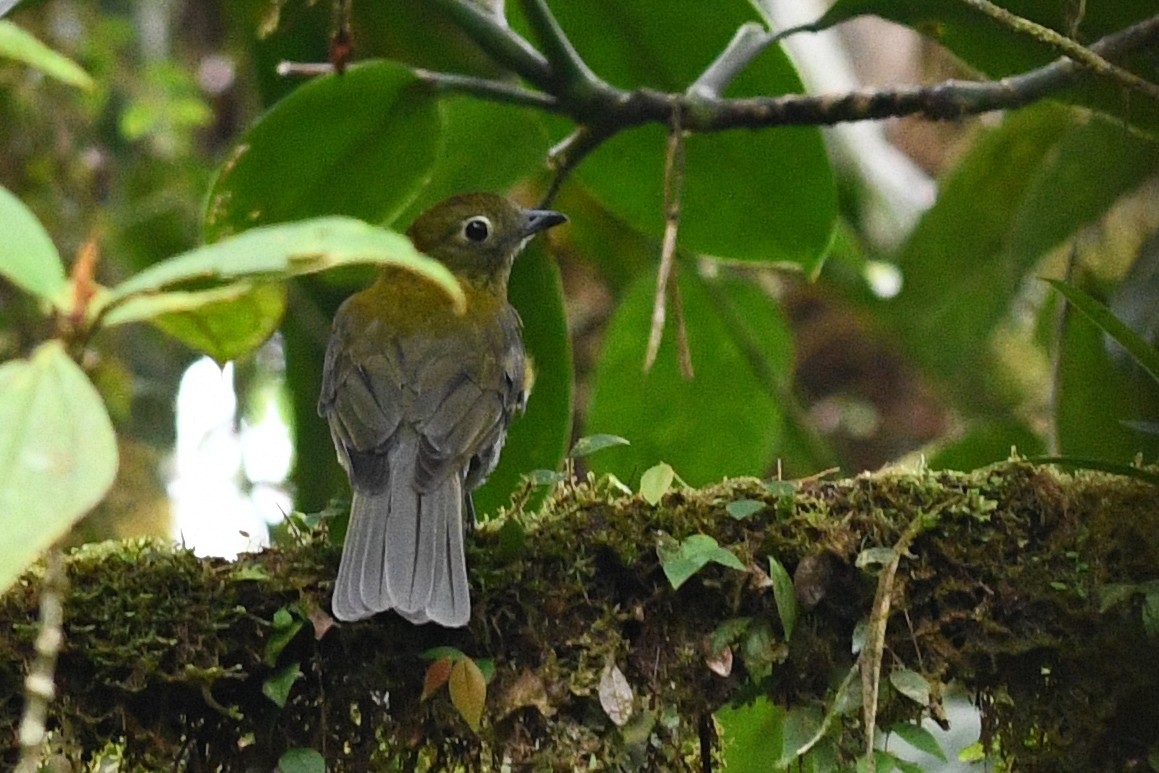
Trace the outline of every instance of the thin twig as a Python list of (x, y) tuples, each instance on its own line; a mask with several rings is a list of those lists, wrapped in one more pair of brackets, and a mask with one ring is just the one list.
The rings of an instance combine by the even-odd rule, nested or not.
[(677, 109), (673, 114), (673, 121), (669, 133), (665, 163), (664, 194), (664, 213), (665, 223), (650, 332), (643, 367), (645, 373), (649, 372), (654, 364), (659, 350), (665, 322), (668, 285), (674, 271), (676, 244), (679, 227), (681, 192), (683, 181), (683, 132), (681, 124), (681, 112)]
[(57, 657), (63, 640), (63, 598), (66, 582), (63, 558), (59, 550), (54, 548), (48, 551), (40, 596), (40, 619), (39, 630), (35, 643), (35, 656), (25, 680), (25, 707), (18, 733), (21, 755), (15, 773), (36, 773), (40, 768), (41, 754), (46, 732), (46, 721), (48, 706), (55, 694), (54, 675)]
[(691, 98), (718, 98), (744, 69), (774, 40), (774, 35), (763, 26), (755, 22), (749, 22), (740, 27), (721, 54), (714, 60), (688, 89), (685, 93)]
[(510, 69), (539, 88), (549, 89), (554, 81), (554, 75), (548, 61), (533, 46), (507, 26), (501, 18), (497, 18), (484, 8), (468, 0), (430, 0), (430, 4), (438, 7), (496, 62)]
[(1130, 89), (1159, 100), (1159, 86), (1146, 80), (1127, 70), (1114, 65), (1095, 51), (1052, 29), (1015, 14), (987, 0), (960, 0), (968, 5), (1016, 32), (1027, 35), (1049, 46), (1101, 76), (1113, 80)]
[(559, 100), (554, 96), (545, 92), (524, 88), (507, 82), (454, 74), (438, 72), (417, 68), (411, 70), (418, 79), (434, 86), (440, 91), (464, 93), (487, 98), (494, 101), (531, 107), (553, 112), (559, 110)]
[[(679, 282), (674, 280), (669, 286), (673, 310), (676, 320), (676, 338), (678, 362), (681, 375), (686, 380), (692, 380), (695, 376), (688, 334), (688, 330)], [(678, 266), (674, 269), (678, 272)]]
[(547, 162), (550, 169), (554, 170), (555, 174), (539, 206), (548, 207), (551, 203), (570, 174), (580, 162), (610, 137), (609, 133), (602, 131), (598, 132), (587, 126), (581, 126), (549, 150)]
[(605, 85), (587, 65), (580, 56), (552, 13), (544, 0), (523, 0), (522, 4), (528, 21), (531, 25), (549, 63), (557, 86), (566, 93), (574, 93), (601, 87)]

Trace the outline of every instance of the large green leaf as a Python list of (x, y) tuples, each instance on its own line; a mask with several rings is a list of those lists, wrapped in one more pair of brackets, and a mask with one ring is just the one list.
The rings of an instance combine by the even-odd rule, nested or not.
[(1155, 381), (1159, 383), (1159, 352), (1129, 327), (1113, 315), (1107, 307), (1080, 289), (1057, 280), (1048, 280), (1053, 287), (1066, 297), (1071, 304), (1085, 315), (1099, 328), (1122, 346), (1136, 363), (1142, 367)]
[(343, 214), (386, 224), (403, 212), (425, 184), (442, 144), (441, 123), (434, 94), (401, 65), (389, 62), (374, 62), (353, 67), (343, 75), (322, 76), (301, 87), (275, 105), (246, 134), (212, 186), (206, 217), (206, 235), (211, 241), (254, 226), (326, 214)]
[(396, 223), (409, 223), (426, 209), (449, 196), (470, 191), (505, 192), (521, 180), (543, 168), (548, 150), (548, 139), (542, 120), (532, 110), (459, 96), (443, 98), (440, 102), (444, 123), (445, 146), (436, 160), (428, 183)]
[[(256, 228), (217, 243), (205, 245), (173, 257), (144, 270), (114, 288), (102, 298), (97, 310), (110, 309), (131, 298), (176, 289), (187, 290), (192, 283), (227, 282), (244, 279), (261, 280), (280, 280), (333, 268), (358, 264), (397, 265), (420, 274), (441, 287), (459, 303), (463, 302), (462, 291), (452, 274), (440, 263), (418, 252), (404, 235), (346, 217), (334, 216)], [(158, 302), (157, 313), (164, 313), (170, 310), (164, 303)], [(135, 314), (134, 319), (144, 318), (143, 310)]]
[[(819, 130), (812, 128), (789, 128), (763, 132), (736, 131), (687, 138), (680, 243), (688, 251), (750, 261), (790, 261), (814, 272), (828, 247), (836, 215), (834, 182)], [(699, 0), (603, 0), (589, 3), (555, 3), (554, 11), (580, 53), (600, 76), (618, 87), (631, 88), (646, 86), (667, 91), (684, 91), (717, 56), (740, 25), (758, 18), (747, 1), (734, 0), (706, 3)], [(579, 179), (610, 209), (640, 231), (659, 237), (663, 229), (663, 164), (666, 134), (664, 128), (652, 126), (629, 130), (614, 137), (578, 167)], [(771, 47), (761, 54), (733, 84), (728, 96), (771, 95), (803, 91), (799, 78), (780, 47)]]
[(112, 425), (97, 390), (56, 340), (39, 347), (30, 359), (9, 361), (0, 366), (0, 484), (0, 592), (7, 588), (34, 559), (99, 502), (112, 484), (117, 470), (117, 447)]
[[(189, 345), (221, 361), (236, 358), (258, 346), (277, 328), (285, 308), (285, 286), (275, 281), (328, 269), (364, 264), (401, 266), (428, 278), (460, 303), (463, 298), (459, 284), (443, 265), (418, 252), (405, 236), (349, 218), (335, 216), (258, 228), (182, 254), (152, 266), (102, 295), (92, 308), (107, 326), (147, 320)], [(205, 288), (205, 283), (222, 282), (227, 284)]]
[(784, 745), (785, 711), (762, 695), (752, 702), (738, 706), (727, 705), (717, 710), (714, 715), (721, 728), (722, 752), (729, 773), (764, 773), (774, 769), (774, 762), (781, 759)]
[(82, 68), (70, 59), (47, 47), (32, 35), (18, 27), (11, 21), (0, 19), (0, 57), (20, 61), (37, 69), (49, 76), (67, 84), (87, 89), (93, 85), (92, 79)]
[(1131, 429), (1126, 423), (1132, 421), (1153, 421), (1159, 410), (1159, 387), (1142, 369), (1118, 367), (1108, 354), (1104, 332), (1084, 314), (1071, 312), (1067, 316), (1060, 349), (1055, 392), (1055, 422), (1059, 453), (1069, 457), (1126, 462), (1132, 460), (1141, 451), (1148, 460), (1159, 453), (1159, 437)]
[(652, 371), (644, 375), (642, 368), (652, 309), (655, 275), (645, 275), (627, 292), (610, 324), (596, 373), (584, 434), (604, 432), (626, 437), (633, 445), (608, 449), (590, 458), (596, 472), (612, 472), (627, 481), (661, 460), (668, 462), (691, 485), (701, 485), (728, 475), (764, 475), (775, 458), (782, 432), (782, 408), (774, 397), (777, 387), (769, 380), (788, 377), (791, 354), (791, 334), (773, 302), (759, 289), (743, 281), (700, 279), (685, 267), (679, 277), (695, 379), (685, 380), (679, 375), (674, 326), (670, 323)]
[[(1005, 77), (1047, 64), (1058, 57), (1057, 51), (1025, 34), (1017, 33), (958, 0), (838, 0), (817, 24), (820, 29), (859, 15), (872, 14), (910, 26), (944, 45), (969, 65), (991, 78)], [(1117, 0), (1113, 2), (1071, 3), (1054, 0), (1004, 0), (1000, 5), (1007, 10), (1067, 35), (1074, 35), (1081, 43), (1089, 43), (1152, 16), (1156, 9), (1153, 0)], [(1121, 86), (1092, 76), (1057, 95), (1063, 100), (1095, 108), (1153, 131), (1159, 130), (1159, 104), (1139, 95), (1128, 95)], [(1148, 52), (1144, 51), (1126, 63), (1146, 77), (1154, 79), (1154, 65)]]
[(535, 368), (535, 380), (525, 415), (513, 420), (499, 465), (486, 484), (475, 495), (475, 504), (480, 513), (492, 512), (498, 506), (507, 504), (521, 476), (535, 469), (557, 469), (562, 461), (571, 433), (573, 379), (573, 366), (559, 271), (539, 242), (535, 242), (515, 263), (508, 294), (524, 320), (524, 341)]
[(1100, 118), (1087, 122), (1062, 107), (1043, 105), (1011, 114), (1001, 125), (979, 138), (943, 185), (936, 205), (925, 215), (896, 259), (905, 278), (902, 291), (883, 311), (918, 362), (950, 388), (959, 402), (979, 408), (996, 400), (993, 381), (987, 378), (990, 363), (988, 340), (1005, 315), (1026, 274), (1048, 250), (1106, 211), (1120, 194), (1131, 189), (1159, 163), (1156, 146)]
[(45, 301), (59, 306), (67, 302), (64, 297), (67, 280), (60, 256), (44, 228), (32, 213), (10, 192), (0, 185), (0, 233), (4, 234), (0, 241), (0, 274), (21, 288), (34, 294)]

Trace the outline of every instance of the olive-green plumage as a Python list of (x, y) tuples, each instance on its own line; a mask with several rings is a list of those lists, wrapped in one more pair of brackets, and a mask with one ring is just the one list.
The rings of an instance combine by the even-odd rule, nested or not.
[(372, 286), (350, 297), (337, 312), (328, 346), (318, 411), (329, 422), (338, 457), (349, 476), (353, 492), (351, 516), (331, 606), (338, 620), (358, 620), (392, 608), (410, 622), (462, 626), (470, 620), (470, 604), (463, 544), (465, 513), (471, 513), (470, 494), (495, 467), (512, 417), (526, 403), (526, 365), (520, 317), (507, 300), (507, 282), (515, 256), (532, 236), (567, 219), (556, 211), (524, 209), (497, 195), (479, 193), (452, 197), (419, 216), (407, 232), (417, 248), (448, 266), (458, 279), (468, 301), (465, 312), (457, 315), (448, 297), (430, 283), (403, 269), (386, 268)]

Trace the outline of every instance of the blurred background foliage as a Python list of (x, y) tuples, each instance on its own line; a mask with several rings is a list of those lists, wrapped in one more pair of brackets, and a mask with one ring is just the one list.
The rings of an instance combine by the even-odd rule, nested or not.
[[(934, 125), (915, 119), (891, 120), (884, 132), (907, 156), (905, 173), (937, 180), (937, 202), (892, 202), (920, 213), (913, 228), (873, 229), (873, 207), (883, 196), (834, 136), (810, 126), (692, 136), (687, 140), (678, 283), (696, 378), (682, 379), (676, 367), (675, 323), (669, 323), (655, 369), (641, 369), (661, 236), (665, 131), (653, 125), (623, 131), (582, 162), (555, 202), (572, 224), (518, 265), (511, 290), (525, 320), (538, 379), (528, 415), (515, 423), (504, 463), (479, 500), (484, 512), (504, 504), (523, 472), (556, 467), (573, 438), (600, 431), (624, 436), (633, 444), (591, 458), (596, 468), (634, 485), (642, 469), (665, 459), (692, 485), (731, 475), (807, 475), (835, 465), (848, 474), (921, 454), (934, 466), (973, 468), (1018, 452), (1070, 454), (1119, 461), (1155, 457), (1156, 389), (1094, 328), (1068, 311), (1038, 276), (1065, 276), (1155, 338), (1156, 248), (1146, 238), (1156, 230), (1154, 104), (1101, 81), (1015, 112)], [(420, 0), (380, 3), (270, 2), (147, 3), (28, 0), (7, 18), (84, 66), (96, 86), (80, 93), (13, 62), (0, 67), (0, 180), (36, 213), (66, 256), (92, 238), (101, 245), (100, 280), (108, 284), (190, 246), (258, 225), (338, 212), (402, 229), (418, 211), (456, 190), (504, 190), (532, 203), (547, 189), (547, 150), (573, 127), (562, 117), (422, 88), (408, 67), (502, 78), (492, 61), (443, 15)], [(346, 486), (314, 406), (329, 321), (336, 306), (367, 274), (349, 271), (299, 279), (264, 303), (250, 334), (256, 341), (278, 331), (263, 352), (235, 362), (243, 417), (249, 392), (280, 383), (296, 459), (289, 486), (297, 508), (317, 511)], [(871, 18), (844, 25), (840, 43), (867, 84), (1009, 74), (1050, 61), (1053, 53), (954, 2), (922, 3), (841, 0), (823, 17), (825, 27), (869, 12), (908, 25), (926, 38)], [(761, 19), (759, 3), (556, 3), (560, 23), (594, 71), (614, 86), (681, 90), (698, 76), (743, 22)], [(121, 432), (124, 479), (164, 511), (164, 457), (173, 442), (176, 383), (196, 354), (145, 325), (102, 333), (86, 362)], [(1023, 0), (1010, 8), (1086, 41), (1146, 16), (1146, 2), (1060, 9), (1068, 4)], [(800, 93), (806, 89), (787, 53), (775, 45), (756, 58), (725, 96)], [(0, 283), (0, 356), (22, 355), (48, 332), (26, 297)], [(338, 19), (348, 13), (356, 63), (344, 76), (282, 77), (279, 61), (323, 62)], [(527, 28), (517, 8), (511, 8), (512, 27)]]

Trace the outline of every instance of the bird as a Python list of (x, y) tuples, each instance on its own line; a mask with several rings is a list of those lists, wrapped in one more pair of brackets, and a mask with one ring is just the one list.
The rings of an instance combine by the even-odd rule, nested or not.
[(413, 624), (433, 623), (450, 628), (469, 624), (470, 604), (463, 531), (476, 516), (470, 495), (496, 467), (512, 417), (525, 409), (532, 374), (522, 339), (522, 319), (506, 297), (513, 261), (532, 237), (568, 219), (554, 210), (525, 208), (495, 193), (472, 193), (453, 196), (420, 214), (406, 232), (417, 249), (445, 265), (455, 276), (466, 298), (466, 310), (459, 314), (447, 294), (417, 274), (397, 266), (384, 267), (372, 285), (346, 299), (335, 315), (325, 356), (318, 414), (327, 420), (340, 464), (348, 475), (352, 491), (351, 511), (330, 608), (339, 621), (357, 621), (391, 609)]

